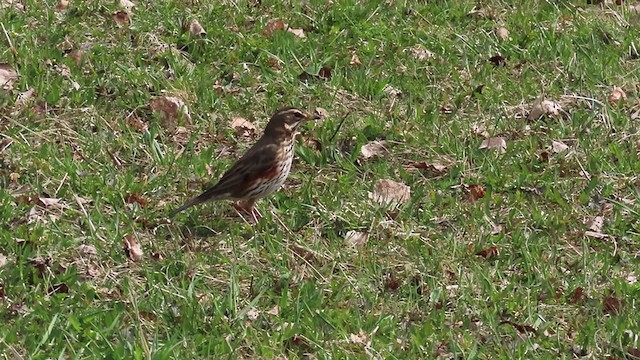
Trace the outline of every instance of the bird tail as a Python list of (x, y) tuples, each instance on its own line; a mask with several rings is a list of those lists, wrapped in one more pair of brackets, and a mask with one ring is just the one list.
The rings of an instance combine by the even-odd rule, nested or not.
[(183, 205), (171, 211), (171, 212), (166, 216), (170, 218), (183, 211), (193, 206), (206, 202), (210, 200), (225, 199), (226, 196), (219, 194), (217, 187), (213, 187), (206, 191), (200, 195), (190, 200)]

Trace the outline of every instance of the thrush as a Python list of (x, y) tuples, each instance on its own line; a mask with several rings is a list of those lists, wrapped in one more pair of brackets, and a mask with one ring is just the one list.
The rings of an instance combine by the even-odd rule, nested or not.
[(284, 183), (290, 172), (294, 154), (295, 132), (299, 125), (310, 119), (318, 119), (319, 115), (313, 115), (305, 111), (291, 107), (278, 110), (270, 119), (261, 138), (234, 164), (226, 171), (217, 183), (206, 190), (201, 194), (168, 214), (169, 218), (188, 208), (208, 201), (221, 200), (234, 200), (240, 201), (235, 208), (251, 215), (256, 223), (260, 215), (255, 208), (256, 201), (269, 195), (278, 190)]

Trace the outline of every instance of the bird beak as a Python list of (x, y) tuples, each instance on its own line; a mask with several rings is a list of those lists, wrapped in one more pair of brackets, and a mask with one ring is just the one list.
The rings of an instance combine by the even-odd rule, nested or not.
[(313, 114), (309, 116), (309, 119), (318, 120), (319, 120), (323, 117), (316, 111), (315, 110)]

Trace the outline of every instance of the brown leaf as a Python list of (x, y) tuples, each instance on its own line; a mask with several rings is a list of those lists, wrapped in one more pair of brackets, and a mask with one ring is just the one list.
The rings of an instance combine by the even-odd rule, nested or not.
[(134, 193), (128, 193), (126, 197), (126, 203), (132, 204), (135, 203), (139, 204), (142, 208), (146, 207), (148, 204), (148, 200), (144, 199), (140, 194)]
[(493, 65), (497, 67), (502, 66), (506, 66), (506, 58), (500, 55), (495, 55), (491, 57), (490, 56), (489, 60)]
[(191, 133), (191, 132), (188, 128), (181, 126), (177, 126), (173, 134), (172, 135), (172, 141), (177, 144), (184, 146), (189, 140)]
[(485, 195), (485, 191), (483, 186), (479, 184), (475, 184), (467, 185), (465, 183), (464, 188), (467, 192), (467, 198), (470, 202), (474, 202), (484, 197)]
[(295, 35), (296, 37), (301, 38), (306, 38), (306, 36), (303, 29), (298, 29), (288, 28), (287, 31)]
[(241, 117), (231, 117), (230, 127), (234, 129), (237, 135), (243, 137), (251, 138), (255, 137), (258, 133), (258, 129), (254, 124), (247, 120)]
[(270, 37), (275, 32), (284, 30), (287, 26), (283, 21), (278, 19), (275, 19), (268, 22), (263, 31), (263, 35), (266, 37)]
[(350, 65), (354, 65), (356, 66), (361, 65), (361, 62), (359, 58), (355, 52), (354, 52), (351, 54)]
[(32, 88), (24, 92), (20, 93), (19, 93), (17, 97), (14, 105), (17, 107), (22, 107), (27, 104), (30, 100), (34, 98), (34, 94), (35, 90), (36, 89)]
[(619, 299), (613, 296), (608, 296), (604, 298), (603, 303), (603, 310), (606, 314), (615, 315), (619, 314), (622, 310), (623, 309), (625, 304), (624, 300)]
[(392, 180), (384, 179), (385, 180), (380, 180), (375, 184), (373, 193), (369, 193), (369, 198), (384, 206), (389, 205), (403, 204), (409, 201), (410, 197), (410, 187), (402, 183), (396, 182)]
[(112, 14), (112, 19), (119, 25), (126, 25), (130, 24), (130, 16), (128, 12), (126, 11), (118, 11)]
[(420, 44), (417, 44), (412, 47), (407, 49), (405, 49), (405, 51), (409, 50), (416, 59), (420, 61), (423, 61), (435, 58), (435, 54), (432, 52), (426, 49)]
[(609, 103), (614, 104), (627, 99), (627, 95), (623, 89), (617, 86), (614, 86), (612, 92), (608, 97), (608, 99)]
[(492, 259), (498, 256), (499, 255), (499, 251), (497, 247), (496, 246), (492, 246), (477, 252), (476, 253), (475, 255), (482, 257), (486, 259)]
[(386, 147), (386, 141), (382, 140), (383, 141), (379, 141), (375, 140), (377, 141), (372, 141), (366, 144), (361, 147), (361, 153), (365, 161), (374, 157), (380, 156), (380, 157), (388, 155), (390, 153)]
[(633, 348), (629, 346), (627, 349), (627, 352), (629, 359), (636, 360), (640, 360), (640, 349), (638, 348)]
[(561, 153), (568, 150), (569, 148), (569, 146), (564, 143), (560, 141), (554, 141), (556, 140), (552, 141), (552, 151), (555, 153)]
[(542, 94), (533, 104), (530, 114), (528, 116), (528, 120), (535, 120), (539, 119), (544, 116), (548, 116), (553, 117), (558, 116), (562, 110), (560, 105), (555, 102), (550, 100), (546, 100)]
[(138, 132), (145, 132), (147, 129), (147, 124), (142, 120), (138, 117), (133, 114), (132, 114), (126, 118), (127, 125), (128, 125), (132, 127)]
[(189, 30), (192, 35), (197, 36), (204, 36), (207, 34), (203, 27), (201, 25), (196, 19), (192, 19), (189, 25)]
[(514, 327), (518, 332), (523, 333), (536, 333), (536, 329), (533, 327), (529, 325), (523, 324), (519, 324), (512, 321), (506, 320), (504, 320), (499, 323), (501, 324), (508, 324)]
[(80, 244), (76, 249), (81, 256), (88, 257), (97, 255), (97, 251), (95, 247), (92, 245)]
[(52, 295), (62, 293), (68, 293), (69, 291), (69, 287), (65, 283), (61, 283), (61, 284), (52, 285), (48, 290), (47, 295), (51, 296)]
[(448, 170), (448, 166), (438, 163), (429, 163), (425, 161), (420, 162), (415, 162), (411, 164), (414, 168), (423, 170), (428, 176), (440, 176), (445, 174)]
[(388, 84), (383, 88), (383, 92), (393, 97), (399, 97), (401, 94), (402, 96), (402, 91), (399, 89), (392, 86)]
[(60, 0), (56, 7), (56, 11), (61, 11), (65, 9), (69, 6), (69, 1), (67, 0)]
[(471, 132), (473, 136), (488, 138), (489, 134), (486, 128), (483, 124), (473, 124), (471, 128)]
[(121, 7), (129, 12), (135, 7), (135, 4), (132, 2), (128, 0), (120, 0), (119, 3)]
[(18, 73), (7, 63), (0, 63), (0, 84), (4, 89), (8, 90), (12, 89), (13, 82), (19, 78)]
[(479, 148), (482, 149), (496, 149), (501, 152), (505, 152), (507, 145), (506, 140), (502, 137), (491, 137), (486, 139), (484, 139)]
[(61, 204), (61, 200), (57, 198), (53, 198), (39, 197), (37, 203), (41, 206), (47, 209), (62, 209), (68, 207), (62, 203)]
[(497, 38), (503, 41), (505, 41), (509, 40), (509, 34), (508, 30), (504, 27), (503, 26), (499, 26), (494, 30)]
[(383, 279), (384, 281), (384, 289), (387, 290), (391, 291), (395, 291), (400, 288), (401, 284), (401, 281), (397, 277), (393, 271), (391, 271), (385, 275)]
[(350, 334), (350, 338), (351, 343), (363, 346), (367, 347), (370, 342), (369, 337), (363, 330), (360, 330), (358, 334)]
[(604, 217), (602, 216), (595, 216), (588, 224), (588, 229), (594, 232), (600, 233), (602, 232), (602, 228), (604, 224)]
[(123, 238), (124, 244), (124, 250), (128, 257), (132, 260), (136, 262), (141, 261), (143, 257), (143, 252), (141, 246), (135, 240), (133, 235), (129, 234)]
[(184, 117), (187, 124), (191, 124), (191, 119), (188, 108), (182, 99), (175, 97), (163, 96), (151, 100), (150, 104), (151, 110), (162, 115), (162, 125), (166, 128), (172, 129), (177, 125), (179, 120)]
[(367, 243), (369, 235), (369, 233), (367, 232), (363, 232), (352, 230), (348, 232), (347, 233), (345, 237), (345, 242), (347, 246), (352, 247), (359, 247), (363, 246)]
[(572, 304), (577, 304), (582, 302), (586, 300), (586, 296), (584, 293), (584, 289), (581, 287), (576, 287), (569, 297), (569, 303)]

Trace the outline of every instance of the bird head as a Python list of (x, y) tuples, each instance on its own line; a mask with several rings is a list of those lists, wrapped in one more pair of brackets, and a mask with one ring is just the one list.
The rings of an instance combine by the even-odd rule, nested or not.
[(290, 135), (293, 134), (300, 124), (306, 121), (319, 118), (318, 114), (311, 114), (306, 111), (291, 107), (285, 108), (278, 111), (272, 116), (265, 129), (265, 133), (282, 133)]

